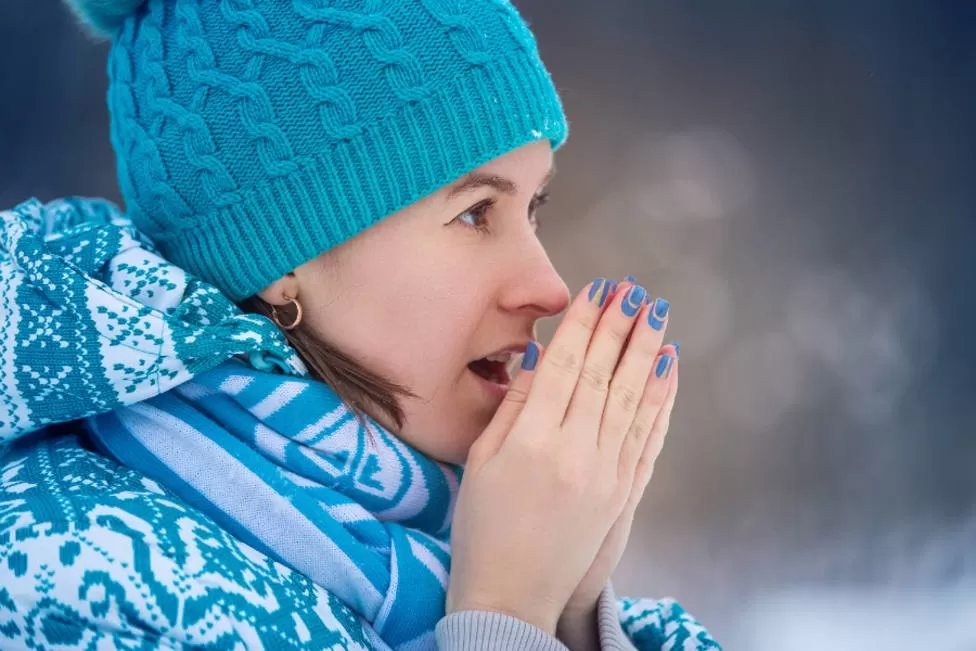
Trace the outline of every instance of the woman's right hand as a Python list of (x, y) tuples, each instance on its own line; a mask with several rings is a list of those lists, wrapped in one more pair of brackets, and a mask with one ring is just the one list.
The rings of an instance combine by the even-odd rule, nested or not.
[(661, 353), (664, 325), (649, 316), (643, 288), (623, 284), (614, 294), (611, 281), (599, 279), (583, 290), (573, 303), (536, 370), (519, 372), (489, 427), (470, 449), (452, 524), (452, 564), (446, 611), (489, 610), (515, 616), (552, 634), (564, 606), (587, 571), (631, 493), (635, 471), (656, 417), (665, 403), (669, 373), (659, 377), (653, 372)]

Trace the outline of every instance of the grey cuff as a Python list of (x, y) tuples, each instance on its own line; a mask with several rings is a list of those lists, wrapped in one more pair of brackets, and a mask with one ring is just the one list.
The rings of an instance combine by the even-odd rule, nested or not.
[(611, 582), (609, 581), (600, 596), (598, 603), (598, 626), (601, 651), (635, 651), (636, 647), (624, 631), (621, 624), (616, 595)]
[(440, 651), (485, 651), (489, 650), (534, 651), (568, 651), (567, 647), (554, 637), (543, 630), (515, 617), (496, 612), (471, 610), (451, 613), (442, 618), (437, 624), (435, 630), (437, 646)]

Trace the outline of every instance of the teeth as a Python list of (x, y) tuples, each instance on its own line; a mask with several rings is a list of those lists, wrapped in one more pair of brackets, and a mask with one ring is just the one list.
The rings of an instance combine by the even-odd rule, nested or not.
[(497, 354), (491, 355), (485, 357), (486, 360), (493, 362), (507, 363), (511, 359), (512, 353), (501, 353)]

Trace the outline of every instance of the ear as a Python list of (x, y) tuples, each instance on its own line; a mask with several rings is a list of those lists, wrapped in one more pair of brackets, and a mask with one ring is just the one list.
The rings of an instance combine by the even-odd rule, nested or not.
[(285, 305), (289, 303), (289, 298), (298, 298), (299, 292), (299, 282), (294, 272), (290, 272), (259, 292), (258, 295), (261, 299), (270, 304), (276, 306)]

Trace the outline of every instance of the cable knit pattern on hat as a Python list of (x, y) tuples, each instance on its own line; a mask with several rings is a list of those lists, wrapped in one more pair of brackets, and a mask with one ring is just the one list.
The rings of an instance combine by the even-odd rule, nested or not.
[[(532, 141), (547, 139), (557, 148), (567, 136), (567, 125), (556, 90), (538, 55), (533, 36), (510, 3), (503, 0), (150, 0), (118, 4), (136, 7), (114, 32), (109, 62), (111, 130), (120, 184), (130, 218), (155, 242), (165, 257), (217, 286), (234, 301), (252, 295), (291, 270), (484, 163)], [(90, 12), (113, 3), (73, 0), (85, 22), (111, 30), (118, 22)]]

